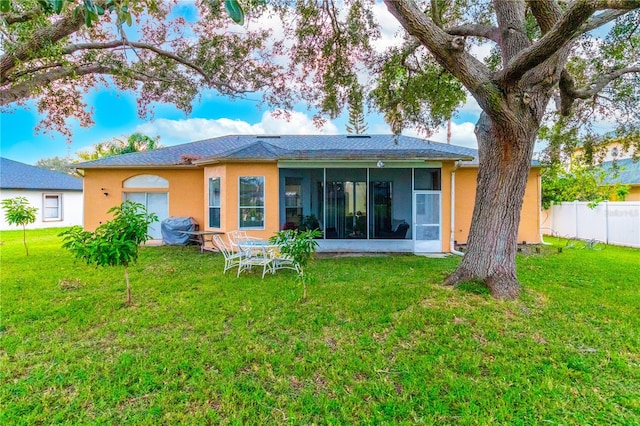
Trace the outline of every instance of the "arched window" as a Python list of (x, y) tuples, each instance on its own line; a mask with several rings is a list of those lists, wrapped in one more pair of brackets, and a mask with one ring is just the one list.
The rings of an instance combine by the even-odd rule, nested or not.
[(167, 180), (159, 176), (155, 175), (145, 174), (134, 176), (128, 179), (123, 182), (123, 188), (168, 188), (169, 184)]

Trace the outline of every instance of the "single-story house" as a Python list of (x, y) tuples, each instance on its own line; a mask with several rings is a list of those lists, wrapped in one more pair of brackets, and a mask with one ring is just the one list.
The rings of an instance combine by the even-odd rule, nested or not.
[[(141, 202), (161, 220), (170, 217), (193, 217), (201, 230), (226, 232), (241, 229), (256, 237), (268, 238), (281, 229), (310, 226), (322, 229), (318, 251), (450, 252), (454, 242), (466, 243), (474, 204), (477, 172), (477, 150), (405, 136), (383, 135), (305, 135), (301, 136), (251, 135), (232, 135), (143, 152), (120, 155), (78, 164), (78, 169), (84, 176), (85, 200), (85, 228), (91, 230), (110, 218), (106, 211), (126, 199)], [(538, 167), (532, 167), (523, 205), (519, 241), (540, 242), (540, 180)], [(153, 238), (162, 238), (157, 224), (149, 229)]]
[[(620, 159), (615, 162), (618, 169), (618, 172), (616, 176), (605, 180), (604, 184), (614, 184), (616, 183), (629, 185), (629, 192), (624, 201), (640, 201), (640, 160), (635, 161), (631, 158), (623, 158), (625, 159)], [(606, 161), (602, 163), (602, 167), (608, 170), (614, 167), (614, 161)]]
[[(83, 183), (82, 179), (62, 173), (44, 169), (4, 158), (0, 158), (0, 200), (9, 199), (21, 196), (26, 198), (31, 206), (37, 208), (36, 220), (33, 224), (27, 225), (27, 229), (74, 226), (75, 225), (83, 226)], [(0, 230), (8, 230), (19, 229), (14, 225), (9, 225), (5, 219), (4, 210), (0, 208)]]

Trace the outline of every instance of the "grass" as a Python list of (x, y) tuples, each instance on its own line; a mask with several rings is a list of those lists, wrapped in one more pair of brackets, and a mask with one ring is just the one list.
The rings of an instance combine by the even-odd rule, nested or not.
[(308, 268), (315, 278), (304, 303), (292, 270), (260, 279), (259, 274), (222, 275), (223, 257), (188, 247), (142, 247), (139, 263), (130, 268), (134, 306), (125, 308), (125, 279), (121, 268), (97, 268), (79, 263), (60, 247), (59, 230), (29, 231), (30, 255), (26, 257), (19, 232), (1, 233), (1, 295), (0, 424), (495, 424), (640, 424), (640, 300), (638, 283), (640, 251), (609, 246), (604, 251), (543, 249), (541, 254), (518, 256), (518, 273), (524, 287), (521, 299), (511, 302), (493, 301), (481, 285), (468, 284), (454, 290), (437, 285), (457, 265), (458, 257), (435, 259), (406, 255), (379, 257), (317, 258)]

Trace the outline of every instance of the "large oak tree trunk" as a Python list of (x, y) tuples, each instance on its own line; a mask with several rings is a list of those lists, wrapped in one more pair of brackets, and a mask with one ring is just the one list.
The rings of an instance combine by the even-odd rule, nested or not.
[(516, 277), (515, 257), (517, 249), (517, 237), (521, 210), (533, 152), (535, 132), (525, 121), (531, 117), (520, 117), (522, 121), (500, 126), (483, 113), (480, 118), (475, 130), (479, 146), (479, 164), (475, 205), (468, 242), (468, 249), (457, 269), (445, 281), (444, 285), (456, 285), (462, 282), (476, 279), (484, 281), (489, 288), (493, 297), (506, 300), (518, 298), (520, 285)]

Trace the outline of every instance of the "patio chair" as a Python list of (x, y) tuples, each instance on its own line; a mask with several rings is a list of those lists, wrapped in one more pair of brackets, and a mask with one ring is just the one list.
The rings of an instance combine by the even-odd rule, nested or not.
[(383, 231), (380, 232), (379, 235), (380, 238), (391, 239), (405, 239), (408, 231), (410, 227), (408, 223), (402, 221), (397, 227), (394, 231), (387, 232)]
[(273, 273), (279, 269), (292, 269), (299, 273), (299, 266), (290, 255), (282, 252), (280, 246), (271, 246), (267, 248), (271, 257), (272, 261), (271, 269)]
[(246, 241), (255, 240), (260, 240), (257, 238), (248, 236), (246, 231), (235, 230), (227, 233), (227, 238), (232, 249), (237, 252), (239, 251), (239, 246), (238, 248), (239, 243)]
[(224, 274), (227, 270), (240, 265), (243, 253), (240, 251), (235, 251), (230, 248), (224, 241), (221, 236), (216, 234), (212, 236), (214, 242), (217, 247), (224, 256), (225, 262), (223, 273)]
[(240, 258), (237, 275), (239, 278), (240, 273), (245, 270), (251, 270), (254, 266), (263, 268), (261, 279), (263, 278), (267, 272), (275, 272), (272, 268), (273, 264), (273, 259), (269, 252), (269, 246), (263, 245), (243, 245), (240, 241), (239, 246)]

